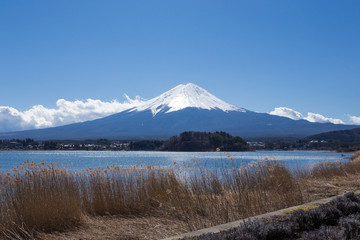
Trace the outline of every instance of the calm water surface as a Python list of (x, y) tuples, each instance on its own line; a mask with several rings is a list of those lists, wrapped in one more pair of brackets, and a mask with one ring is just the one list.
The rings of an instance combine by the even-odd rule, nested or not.
[[(208, 168), (215, 168), (223, 166), (230, 163), (234, 163), (234, 161), (231, 162), (225, 153), (219, 152), (162, 152), (140, 151), (133, 152), (129, 151), (124, 152), (106, 151), (0, 151), (0, 166), (2, 171), (9, 169), (27, 160), (33, 161), (39, 163), (44, 160), (46, 163), (55, 162), (62, 166), (72, 170), (79, 170), (87, 168), (95, 168), (100, 167), (104, 168), (111, 165), (126, 167), (134, 165), (157, 165), (164, 168), (173, 166), (175, 161), (177, 164), (192, 165), (195, 160), (200, 161), (200, 164)], [(321, 161), (347, 161), (352, 154), (348, 153), (340, 153), (316, 151), (259, 151), (255, 152), (229, 152), (231, 158), (235, 159), (237, 164), (248, 163), (265, 159), (265, 158), (282, 162), (291, 168), (298, 167), (310, 166)]]

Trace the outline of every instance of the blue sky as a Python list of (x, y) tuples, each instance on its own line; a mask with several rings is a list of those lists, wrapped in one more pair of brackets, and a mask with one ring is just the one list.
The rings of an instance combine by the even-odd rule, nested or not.
[(21, 1), (0, 1), (0, 106), (10, 106), (22, 112), (40, 104), (47, 108), (56, 108), (57, 99), (75, 100), (98, 99), (105, 101), (116, 99), (123, 101), (124, 92), (132, 98), (138, 95), (146, 99), (154, 97), (182, 83), (192, 82), (204, 88), (218, 97), (234, 105), (260, 112), (270, 112), (276, 107), (288, 107), (305, 115), (309, 112), (321, 114), (328, 117), (341, 119), (346, 123), (350, 123), (349, 116), (360, 116), (360, 1), (312, 1), (308, 0), (296, 1), (213, 1), (209, 0), (125, 1), (100, 1), (82, 0), (72, 1), (25, 0)]

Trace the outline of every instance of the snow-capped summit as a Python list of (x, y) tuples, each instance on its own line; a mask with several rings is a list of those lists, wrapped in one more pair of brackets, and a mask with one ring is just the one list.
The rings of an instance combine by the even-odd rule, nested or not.
[(210, 110), (216, 109), (221, 110), (225, 112), (232, 111), (245, 112), (245, 109), (239, 108), (230, 104), (225, 102), (211, 94), (204, 89), (192, 83), (186, 84), (181, 84), (157, 97), (141, 103), (130, 110), (131, 111), (138, 111), (151, 110), (154, 117), (158, 112), (168, 113), (181, 110), (189, 107)]

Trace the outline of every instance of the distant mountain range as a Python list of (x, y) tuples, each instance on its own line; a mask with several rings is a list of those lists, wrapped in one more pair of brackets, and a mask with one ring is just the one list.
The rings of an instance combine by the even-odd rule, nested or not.
[(9, 139), (16, 138), (20, 139), (31, 138), (38, 140), (65, 139), (95, 139), (99, 138), (118, 139), (165, 139), (185, 131), (200, 131), (207, 132), (224, 131), (229, 133), (234, 136), (240, 136), (244, 138), (253, 137), (302, 137), (330, 131), (353, 129), (358, 126), (327, 123), (314, 123), (304, 120), (293, 120), (288, 118), (272, 115), (265, 113), (258, 113), (234, 106), (223, 101), (196, 85), (190, 83), (185, 85), (182, 84), (164, 93), (159, 96), (142, 103), (137, 106), (107, 117), (91, 121), (76, 123), (58, 127), (5, 133), (0, 133), (0, 139)]
[(347, 130), (343, 130), (327, 132), (314, 135), (305, 138), (305, 140), (309, 140), (333, 142), (337, 141), (339, 142), (343, 142), (356, 144), (360, 144), (360, 128), (354, 128), (356, 129)]

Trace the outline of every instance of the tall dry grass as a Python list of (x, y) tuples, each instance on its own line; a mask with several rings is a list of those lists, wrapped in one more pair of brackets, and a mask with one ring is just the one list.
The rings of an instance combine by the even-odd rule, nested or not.
[(351, 157), (349, 162), (344, 162), (340, 161), (334, 162), (327, 161), (321, 162), (320, 161), (311, 168), (307, 170), (301, 169), (303, 170), (298, 170), (296, 176), (302, 178), (317, 178), (321, 179), (332, 178), (338, 176), (346, 176), (349, 174), (355, 174), (360, 172), (360, 151), (355, 153), (353, 153), (355, 154)]
[(94, 215), (146, 215), (157, 211), (162, 202), (166, 201), (166, 190), (176, 187), (178, 183), (171, 169), (166, 170), (155, 166), (135, 166), (128, 169), (120, 168), (116, 166), (111, 166), (105, 169), (95, 169), (85, 170), (77, 174), (77, 178), (81, 195), (82, 209), (87, 213)]
[[(16, 239), (36, 237), (37, 232), (63, 231), (81, 225), (84, 215), (154, 216), (159, 217), (180, 219), (186, 222), (189, 230), (197, 229), (227, 222), (299, 204), (303, 201), (298, 179), (300, 175), (296, 175), (283, 165), (275, 161), (262, 161), (237, 167), (224, 166), (212, 171), (207, 168), (183, 166), (176, 165), (172, 168), (164, 169), (154, 166), (136, 166), (126, 169), (114, 166), (103, 169), (89, 169), (77, 172), (69, 171), (52, 163), (48, 165), (44, 163), (38, 164), (28, 161), (9, 172), (1, 172), (0, 177), (0, 238)], [(354, 172), (360, 172), (360, 164), (355, 162), (344, 164), (320, 164), (316, 166), (309, 172), (303, 173), (301, 177), (327, 177)]]
[(81, 225), (84, 214), (99, 215), (126, 215), (130, 216), (139, 215), (160, 214), (162, 202), (166, 202), (167, 190), (175, 187), (180, 183), (176, 180), (172, 170), (166, 170), (151, 166), (135, 166), (129, 169), (125, 169), (114, 166), (103, 169), (89, 169), (78, 172), (72, 172), (53, 163), (48, 165), (44, 163), (38, 164), (27, 161), (9, 171), (0, 173), (0, 238), (18, 239), (34, 237), (39, 232), (63, 231)]
[(169, 199), (171, 200), (172, 206), (181, 211), (175, 211), (174, 214), (188, 223), (189, 229), (193, 230), (196, 229), (215, 225), (262, 213), (295, 205), (302, 202), (302, 197), (300, 189), (294, 178), (288, 169), (281, 164), (273, 161), (261, 161), (240, 167), (226, 168), (222, 168), (215, 172), (211, 170), (204, 168), (189, 177), (185, 183), (187, 187), (169, 192)]
[(77, 181), (71, 173), (70, 174), (64, 169), (58, 168), (55, 164), (45, 165), (45, 163), (37, 164), (28, 161), (13, 168), (11, 172), (8, 171), (0, 173), (0, 230), (3, 235), (12, 238), (29, 235), (36, 231), (47, 232), (62, 230), (70, 228), (80, 223), (81, 219), (81, 201), (78, 189)]
[(351, 157), (351, 161), (354, 162), (360, 162), (360, 151), (356, 151), (358, 152), (355, 152), (353, 156)]

